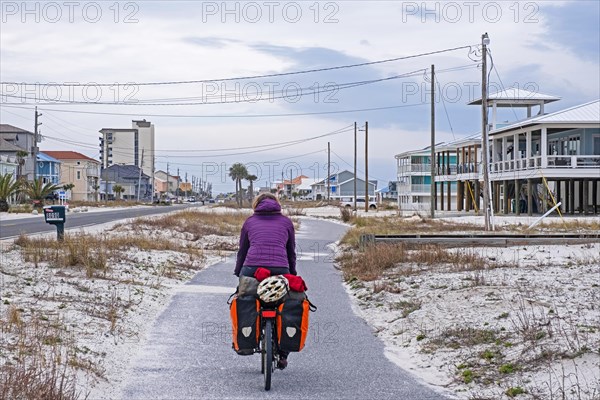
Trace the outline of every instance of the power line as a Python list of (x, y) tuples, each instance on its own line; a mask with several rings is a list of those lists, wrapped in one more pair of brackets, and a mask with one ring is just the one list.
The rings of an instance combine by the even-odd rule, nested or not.
[[(110, 112), (71, 110), (65, 110), (37, 107), (42, 111), (69, 113), (78, 114), (106, 115), (119, 116), (131, 116), (139, 118), (141, 114), (146, 117), (185, 118), (265, 118), (288, 117), (320, 115), (326, 115), (361, 112), (381, 111), (394, 109), (421, 106), (429, 103), (425, 100), (424, 102), (412, 104), (404, 104), (389, 106), (370, 108), (314, 112), (292, 113), (268, 114), (251, 114), (209, 115), (164, 114), (132, 113)], [(2, 104), (2, 107), (18, 108), (19, 109), (32, 110), (33, 107)]]
[[(145, 82), (137, 83), (131, 82), (126, 84), (141, 86), (152, 86), (167, 85), (192, 84), (218, 82), (266, 78), (295, 75), (351, 68), (367, 66), (398, 61), (433, 55), (448, 52), (464, 49), (471, 49), (479, 45), (475, 44), (473, 45), (467, 45), (422, 53), (406, 56), (380, 60), (353, 64), (330, 67), (310, 69), (283, 73), (278, 73), (226, 78), (195, 80), (174, 81), (152, 82)], [(67, 86), (74, 87), (91, 85), (80, 83), (27, 83), (3, 81), (0, 84), (6, 84), (17, 85), (21, 84), (30, 85), (40, 85)], [(95, 86), (115, 86), (115, 83), (94, 83)]]
[[(278, 91), (279, 95), (275, 96), (262, 96), (257, 99), (252, 98), (243, 100), (237, 100), (237, 97), (248, 97), (237, 94), (234, 96), (235, 100), (208, 101), (177, 103), (168, 103), (164, 102), (156, 103), (150, 101), (172, 101), (170, 98), (129, 101), (115, 101), (111, 102), (93, 101), (84, 101), (49, 99), (42, 99), (35, 97), (30, 97), (6, 94), (0, 92), (0, 97), (7, 97), (33, 101), (38, 104), (55, 105), (69, 104), (82, 105), (105, 105), (150, 106), (177, 106), (200, 105), (228, 104), (251, 103), (255, 103), (259, 101), (272, 100), (287, 98), (292, 98), (308, 96), (351, 88), (368, 85), (376, 83), (398, 79), (404, 77), (415, 76), (417, 70), (409, 73), (365, 81), (360, 81), (345, 83), (338, 85), (326, 85), (306, 93), (302, 92), (312, 88), (295, 88), (296, 91), (301, 93), (291, 96), (283, 91), (285, 90)], [(223, 95), (217, 95), (211, 97), (219, 98), (223, 98)], [(15, 104), (13, 103), (3, 103), (6, 104)], [(193, 99), (198, 99), (198, 97), (194, 97)]]

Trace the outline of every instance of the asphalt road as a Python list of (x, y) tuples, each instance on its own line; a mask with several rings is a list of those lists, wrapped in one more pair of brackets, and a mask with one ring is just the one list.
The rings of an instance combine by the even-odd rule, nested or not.
[[(98, 212), (67, 213), (65, 225), (66, 230), (74, 228), (99, 224), (118, 220), (138, 217), (150, 215), (167, 213), (176, 210), (190, 207), (190, 205), (184, 204), (185, 205), (159, 206), (139, 208), (125, 208), (121, 210)], [(41, 212), (40, 215), (27, 218), (7, 220), (0, 220), (0, 239), (5, 239), (18, 236), (22, 234), (28, 234), (50, 232), (56, 231), (56, 226), (45, 223), (44, 218)]]
[(340, 273), (334, 268), (328, 244), (334, 242), (343, 234), (345, 227), (331, 222), (303, 219), (297, 236), (298, 250), (298, 272), (307, 280), (309, 298), (319, 307), (317, 312), (311, 314), (309, 334), (304, 351), (290, 354), (288, 369), (274, 372), (271, 392), (264, 392), (259, 355), (239, 356), (231, 349), (231, 332), (227, 299), (237, 284), (237, 278), (233, 276), (234, 260), (233, 256), (199, 273), (173, 297), (172, 302), (156, 320), (140, 352), (132, 362), (122, 393), (122, 399), (371, 399), (403, 399), (412, 400), (443, 399), (443, 396), (418, 383), (406, 372), (386, 359), (382, 342), (374, 336), (366, 323), (352, 312), (348, 296), (341, 283)]

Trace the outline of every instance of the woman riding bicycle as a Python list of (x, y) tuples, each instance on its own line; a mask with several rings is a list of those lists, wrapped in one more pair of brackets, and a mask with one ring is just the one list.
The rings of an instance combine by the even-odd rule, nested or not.
[[(235, 270), (234, 274), (239, 277), (240, 275), (253, 277), (258, 267), (269, 269), (272, 275), (297, 274), (296, 268), (295, 233), (292, 221), (281, 213), (281, 206), (276, 196), (269, 193), (264, 193), (257, 196), (253, 203), (254, 214), (247, 219), (242, 226)], [(280, 352), (278, 367), (282, 369), (287, 366), (287, 352)]]

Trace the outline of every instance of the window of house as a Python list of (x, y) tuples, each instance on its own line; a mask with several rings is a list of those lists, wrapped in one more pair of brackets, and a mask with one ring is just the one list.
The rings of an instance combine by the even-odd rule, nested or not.
[(80, 180), (81, 178), (81, 171), (77, 171), (77, 180)]

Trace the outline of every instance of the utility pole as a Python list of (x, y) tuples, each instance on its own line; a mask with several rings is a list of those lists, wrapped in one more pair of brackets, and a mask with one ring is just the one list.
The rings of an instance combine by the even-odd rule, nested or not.
[(141, 180), (142, 175), (142, 171), (144, 156), (144, 149), (142, 149), (141, 160), (139, 168), (140, 171), (139, 172), (138, 184), (137, 199), (138, 203), (140, 200)]
[(188, 196), (188, 191), (187, 186), (188, 188), (187, 182), (188, 184), (188, 174), (186, 171), (185, 176), (185, 196), (186, 200)]
[(38, 123), (38, 119), (42, 114), (37, 112), (37, 106), (35, 107), (34, 128), (34, 141), (32, 149), (31, 149), (33, 157), (33, 181), (37, 181), (37, 156), (39, 151), (38, 144), (40, 142), (39, 137), (38, 127), (43, 123)]
[(155, 202), (154, 201), (155, 189), (155, 163), (154, 146), (152, 149), (151, 155), (151, 159), (152, 163), (151, 168), (152, 175), (151, 180), (152, 178), (151, 187), (151, 203)]
[(167, 198), (169, 197), (168, 195), (170, 192), (169, 175), (169, 164), (167, 161), (167, 166), (166, 170), (167, 168), (166, 174), (167, 172)]
[(355, 120), (354, 125), (354, 178), (354, 185), (353, 206), (353, 210), (355, 214), (357, 211), (357, 199), (356, 201), (357, 193), (357, 123)]
[(366, 121), (365, 124), (365, 212), (368, 212), (369, 206), (369, 191), (368, 168), (368, 121)]
[(436, 190), (435, 177), (435, 168), (436, 164), (435, 159), (435, 75), (434, 66), (432, 63), (431, 68), (431, 135), (431, 163), (430, 161), (431, 168), (430, 201), (430, 206), (431, 208), (430, 215), (432, 219), (435, 217), (436, 195), (435, 197)]
[(178, 167), (177, 169), (177, 178), (175, 191), (176, 201), (177, 203), (179, 200), (179, 195), (180, 177), (180, 171)]
[(489, 155), (488, 146), (488, 124), (487, 89), (487, 44), (489, 44), (489, 38), (487, 33), (482, 34), (482, 156), (483, 178), (484, 182), (483, 187), (483, 196), (485, 223), (485, 230), (488, 231), (492, 230), (491, 221), (491, 206), (490, 201), (491, 193), (491, 189), (489, 177), (488, 160)]
[(327, 146), (328, 151), (328, 155), (327, 170), (328, 171), (327, 176), (327, 202), (329, 205), (330, 199), (330, 184), (331, 180), (330, 173), (330, 142), (328, 142), (328, 148)]
[(290, 196), (293, 200), (293, 194), (292, 196), (293, 190), (293, 183), (292, 174), (292, 170), (290, 167)]

